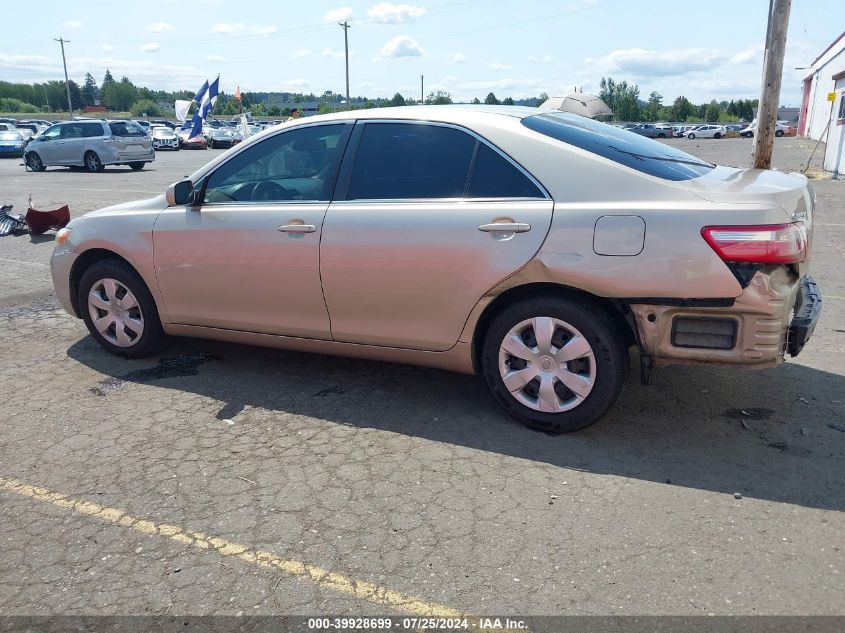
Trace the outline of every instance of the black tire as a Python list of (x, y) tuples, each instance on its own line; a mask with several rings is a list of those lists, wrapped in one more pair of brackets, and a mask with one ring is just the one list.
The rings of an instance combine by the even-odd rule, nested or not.
[(715, 133), (713, 138), (716, 139), (720, 139), (722, 135), (721, 134), (721, 133), (716, 132), (718, 133)]
[(36, 172), (42, 172), (46, 170), (46, 167), (40, 157), (36, 152), (27, 152), (25, 156), (25, 161), (27, 166), (31, 171)]
[(689, 133), (687, 136), (688, 139), (695, 139), (696, 137), (697, 136), (693, 133)]
[(86, 170), (93, 173), (100, 172), (104, 171), (104, 166), (101, 161), (99, 157), (96, 153), (92, 151), (88, 151), (84, 156), (84, 164)]
[(131, 162), (133, 163), (129, 163), (129, 167), (133, 170), (142, 170), (145, 164), (144, 162)]
[[(166, 343), (167, 339), (163, 331), (154, 299), (140, 275), (125, 262), (114, 259), (106, 259), (95, 262), (84, 271), (80, 280), (77, 298), (80, 313), (90, 333), (100, 345), (113, 354), (129, 358), (145, 358), (160, 351)], [(94, 326), (88, 304), (88, 296), (94, 286), (102, 279), (114, 279), (128, 288), (136, 298), (143, 318), (144, 325), (143, 332), (130, 347), (122, 347), (114, 344), (105, 338)]]
[(785, 133), (781, 130), (776, 130), (775, 132), (775, 136), (778, 137), (782, 137), (784, 134)]
[[(525, 300), (509, 305), (493, 319), (484, 335), (480, 357), (481, 373), (494, 398), (504, 410), (528, 427), (552, 434), (568, 433), (583, 429), (599, 421), (618, 399), (624, 386), (629, 360), (623, 337), (609, 315), (601, 307), (581, 298), (559, 297), (549, 295)], [(556, 413), (541, 412), (523, 404), (505, 386), (499, 366), (500, 346), (509, 332), (520, 323), (535, 317), (551, 317), (567, 323), (579, 331), (591, 346), (595, 363), (595, 377), (592, 389), (582, 402), (570, 410)]]
[(665, 139), (666, 137), (667, 136), (663, 133), (661, 133), (657, 135), (657, 138), (661, 138)]

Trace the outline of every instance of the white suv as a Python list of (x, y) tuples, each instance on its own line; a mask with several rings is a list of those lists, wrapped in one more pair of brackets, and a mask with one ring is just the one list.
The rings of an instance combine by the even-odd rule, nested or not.
[(726, 135), (727, 131), (724, 126), (716, 125), (701, 125), (685, 133), (687, 139), (703, 138), (711, 138), (718, 139)]

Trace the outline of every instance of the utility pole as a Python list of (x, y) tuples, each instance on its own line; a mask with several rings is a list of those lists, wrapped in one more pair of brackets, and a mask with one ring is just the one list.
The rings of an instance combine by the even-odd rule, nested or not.
[(762, 84), (757, 117), (757, 128), (754, 134), (752, 168), (769, 169), (771, 165), (771, 160), (775, 135), (777, 115), (783, 70), (783, 65), (788, 24), (791, 5), (791, 0), (770, 0)]
[(67, 71), (64, 47), (64, 43), (70, 43), (70, 41), (65, 40), (61, 37), (53, 40), (60, 43), (63, 61), (64, 70), (68, 105), (69, 112), (72, 117), (73, 111), (71, 96)]
[(45, 98), (48, 114), (50, 111), (50, 105), (48, 93), (47, 89), (47, 85), (46, 83), (44, 84)]
[(346, 108), (347, 110), (351, 108), (349, 84), (349, 63), (348, 40), (348, 30), (350, 26), (347, 19), (343, 23), (338, 23), (344, 30), (345, 55), (346, 71)]
[(421, 85), (421, 97), (420, 104), (423, 105), (425, 104), (424, 95), (424, 75), (420, 74)]

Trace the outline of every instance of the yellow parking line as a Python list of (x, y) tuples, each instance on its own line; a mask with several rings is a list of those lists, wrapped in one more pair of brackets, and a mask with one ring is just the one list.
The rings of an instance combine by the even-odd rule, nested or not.
[(322, 589), (329, 589), (379, 605), (396, 607), (406, 614), (451, 618), (462, 617), (461, 613), (449, 607), (426, 601), (371, 582), (350, 578), (310, 564), (282, 558), (269, 552), (254, 549), (225, 539), (183, 529), (177, 526), (160, 523), (130, 515), (122, 510), (68, 497), (63, 494), (17, 480), (0, 477), (0, 489), (77, 512), (152, 536), (161, 536), (200, 550), (213, 551), (222, 556), (231, 557), (263, 567), (277, 570), (289, 576), (310, 582)]

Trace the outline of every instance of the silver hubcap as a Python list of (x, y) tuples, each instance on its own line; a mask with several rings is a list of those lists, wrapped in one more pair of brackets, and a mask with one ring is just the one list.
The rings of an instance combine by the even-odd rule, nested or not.
[(92, 323), (99, 333), (109, 342), (119, 347), (129, 348), (136, 343), (142, 335), (144, 330), (144, 321), (141, 308), (135, 296), (124, 284), (114, 279), (107, 278), (100, 280), (93, 285), (88, 296), (88, 308)]
[(575, 328), (564, 321), (550, 317), (537, 317), (517, 323), (508, 333), (501, 344), (499, 354), (499, 368), (502, 379), (509, 392), (522, 404), (534, 410), (546, 413), (556, 413), (571, 410), (583, 402), (593, 390), (596, 373), (595, 355), (587, 339)]

